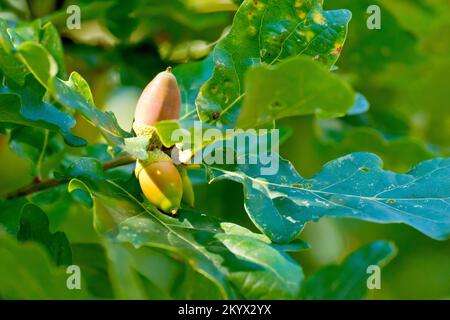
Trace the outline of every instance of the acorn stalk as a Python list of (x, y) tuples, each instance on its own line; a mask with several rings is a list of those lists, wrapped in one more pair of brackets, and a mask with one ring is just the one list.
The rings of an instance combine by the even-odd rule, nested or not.
[(183, 191), (182, 197), (182, 201), (192, 207), (194, 207), (195, 201), (195, 197), (193, 187), (187, 172), (186, 168), (180, 166), (179, 169), (182, 181)]

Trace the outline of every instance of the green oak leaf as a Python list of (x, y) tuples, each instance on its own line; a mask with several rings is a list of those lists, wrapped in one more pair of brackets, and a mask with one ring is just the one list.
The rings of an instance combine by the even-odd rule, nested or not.
[(67, 281), (68, 275), (65, 269), (55, 266), (49, 255), (41, 245), (31, 242), (21, 243), (10, 237), (4, 234), (0, 233), (0, 296), (4, 299), (29, 299), (33, 300), (40, 299), (52, 300), (67, 299), (87, 299), (92, 298), (85, 288), (82, 277), (81, 290), (68, 290), (67, 285)]
[(70, 164), (67, 168), (65, 168), (63, 172), (58, 178), (63, 179), (81, 178), (86, 179), (90, 181), (95, 181), (99, 179), (103, 178), (104, 174), (103, 166), (100, 161), (94, 158), (82, 157), (83, 158), (78, 158), (72, 162)]
[[(44, 81), (51, 75), (57, 75), (64, 78), (65, 72), (63, 53), (63, 49), (60, 37), (56, 29), (51, 23), (41, 24), (40, 20), (36, 20), (30, 23), (22, 24), (19, 27), (9, 28), (6, 20), (0, 19), (0, 41), (3, 47), (0, 51), (0, 64), (6, 75), (18, 83), (22, 85), (27, 68), (31, 70), (40, 81)], [(25, 68), (24, 64), (30, 64)]]
[(57, 76), (61, 78), (65, 78), (66, 73), (65, 69), (64, 58), (64, 52), (62, 42), (58, 32), (54, 25), (50, 23), (47, 23), (42, 26), (41, 31), (41, 37), (40, 42), (48, 51), (52, 56), (56, 62), (58, 71)]
[(98, 109), (93, 102), (89, 86), (85, 80), (76, 72), (72, 72), (68, 80), (64, 81), (56, 77), (53, 78), (48, 89), (52, 94), (56, 101), (57, 101), (67, 108), (77, 111), (89, 122), (98, 128), (109, 142), (115, 145), (123, 145), (123, 138), (131, 137), (131, 134), (123, 130), (119, 125), (115, 116), (112, 112), (103, 112)]
[[(147, 216), (137, 216), (121, 223), (119, 227), (118, 241), (130, 242), (136, 246), (164, 247), (168, 250), (173, 250), (173, 247), (178, 248), (177, 253), (207, 278), (218, 283), (222, 288), (224, 297), (232, 297), (229, 281), (239, 288), (239, 293), (245, 297), (250, 299), (293, 298), (298, 291), (299, 285), (303, 277), (299, 266), (284, 253), (274, 245), (272, 246), (254, 237), (240, 234), (223, 233), (218, 229), (202, 225), (202, 229), (198, 229), (195, 225), (186, 230), (186, 224), (174, 223), (170, 225), (166, 222), (163, 228), (155, 226), (154, 222)], [(182, 214), (181, 219), (186, 218)], [(270, 290), (266, 290), (269, 285)]]
[(20, 46), (23, 43), (27, 41), (40, 42), (41, 22), (39, 19), (35, 19), (35, 20), (21, 24), (12, 24), (11, 27), (7, 30), (12, 42), (16, 48)]
[(246, 74), (246, 96), (237, 122), (237, 126), (245, 128), (257, 127), (285, 117), (300, 115), (316, 114), (319, 118), (331, 118), (345, 115), (352, 107), (355, 101), (355, 94), (350, 86), (345, 82), (308, 57), (301, 56), (285, 60), (274, 66), (267, 66), (263, 65), (252, 68)]
[(32, 161), (32, 175), (39, 176), (45, 175), (49, 168), (48, 164), (52, 166), (49, 160), (54, 159), (60, 155), (61, 155), (64, 149), (64, 143), (59, 134), (45, 129), (25, 126), (17, 126), (11, 130), (9, 134), (9, 142), (8, 144), (12, 151), (21, 157)]
[(108, 268), (108, 262), (105, 248), (99, 244), (93, 243), (71, 243), (72, 253), (72, 263), (79, 266), (82, 271), (82, 275), (86, 281), (87, 290), (97, 297), (110, 299), (113, 298), (113, 292), (109, 277)]
[(109, 191), (109, 185), (103, 183), (95, 184), (89, 179), (80, 177), (83, 181), (79, 179), (72, 179), (69, 184), (68, 189), (69, 192), (84, 191), (88, 192), (93, 200), (93, 211), (94, 209), (93, 222), (94, 228), (99, 234), (110, 233), (114, 233), (117, 228), (117, 224), (124, 220), (137, 214), (135, 205), (129, 202), (127, 196), (119, 193), (115, 194)]
[(127, 138), (124, 139), (124, 151), (128, 152), (131, 155), (140, 160), (146, 160), (148, 157), (148, 151), (147, 151), (149, 143), (149, 138), (147, 135), (143, 135), (143, 136)]
[[(98, 128), (109, 142), (115, 145), (123, 145), (123, 138), (132, 136), (119, 126), (113, 113), (101, 111), (95, 106), (89, 86), (85, 80), (74, 71), (66, 82), (57, 76), (66, 73), (58, 67), (62, 65), (62, 47), (60, 41), (51, 24), (47, 24), (41, 29), (41, 22), (37, 21), (15, 29), (10, 28), (6, 29), (5, 23), (0, 24), (0, 32), (2, 48), (0, 54), (0, 59), (12, 59), (11, 54), (5, 56), (5, 48), (16, 54), (15, 56), (38, 81), (46, 90), (47, 95), (68, 109), (79, 112), (86, 120)], [(14, 81), (21, 80), (20, 66), (17, 62), (13, 70), (8, 70), (7, 76), (12, 77)], [(74, 124), (74, 120), (72, 120), (70, 129)], [(40, 94), (41, 90), (34, 89)], [(65, 114), (62, 110), (58, 112)]]
[(0, 86), (0, 122), (12, 123), (47, 129), (61, 133), (66, 143), (73, 146), (83, 146), (87, 143), (85, 140), (72, 134), (71, 131), (76, 123), (74, 118), (70, 115), (62, 111), (52, 104), (43, 100), (45, 92), (44, 88), (31, 76), (27, 76), (25, 82), (24, 86), (19, 86), (12, 82), (7, 85)]
[[(287, 247), (274, 244), (266, 237), (231, 225), (218, 222), (199, 213), (182, 209), (179, 216), (175, 218), (164, 215), (153, 207), (140, 203), (121, 187), (110, 181), (106, 181), (96, 188), (90, 188), (79, 180), (72, 180), (69, 186), (70, 191), (81, 188), (89, 192), (94, 202), (94, 222), (100, 232), (110, 232), (115, 242), (131, 244), (137, 248), (147, 247), (161, 249), (183, 261), (212, 283), (220, 290), (222, 298), (232, 298), (237, 296), (235, 290), (237, 286), (239, 294), (251, 299), (266, 298), (294, 298), (298, 293), (303, 276), (302, 269), (283, 251), (299, 250), (307, 247), (302, 241)], [(102, 228), (98, 228), (99, 222), (103, 223)]]
[(137, 248), (129, 243), (123, 243), (112, 240), (113, 241), (105, 241), (104, 245), (110, 258), (109, 271), (116, 299), (206, 299), (217, 300), (222, 298), (221, 293), (217, 287), (203, 276), (197, 272), (190, 266), (185, 264), (179, 259), (157, 248), (152, 248), (148, 246), (144, 246)]
[(307, 0), (303, 1), (293, 0), (280, 1), (274, 0), (246, 0), (239, 8), (235, 16), (230, 32), (218, 43), (213, 52), (214, 67), (213, 76), (203, 85), (196, 102), (200, 120), (205, 121), (212, 121), (225, 126), (234, 126), (239, 113), (239, 107), (235, 107), (245, 95), (244, 74), (250, 67), (260, 64), (274, 64), (287, 58), (300, 55), (307, 55), (329, 67), (333, 65), (339, 56), (346, 37), (348, 23), (352, 14), (346, 10), (323, 11), (321, 0)]
[(0, 69), (3, 71), (4, 75), (13, 80), (20, 85), (24, 84), (27, 72), (26, 68), (22, 62), (16, 58), (14, 51), (15, 49), (9, 34), (7, 30), (7, 25), (6, 20), (0, 19)]
[(41, 129), (31, 127), (27, 127), (19, 126), (19, 127), (12, 129), (10, 133), (9, 147), (18, 155), (33, 162), (33, 165), (37, 165), (43, 152), (44, 143), (46, 139), (46, 131)]
[(180, 129), (181, 128), (180, 124), (178, 120), (166, 120), (164, 121), (160, 121), (154, 124), (155, 130), (156, 128), (156, 133), (158, 136), (162, 144), (166, 147), (170, 147), (174, 145), (174, 141), (172, 139), (172, 133), (176, 130)]
[[(34, 64), (26, 65), (31, 69), (33, 73), (49, 91), (57, 102), (68, 108), (79, 112), (87, 121), (91, 123), (99, 129), (108, 141), (116, 145), (123, 145), (123, 138), (131, 135), (122, 129), (118, 124), (116, 119), (113, 113), (100, 111), (94, 104), (89, 86), (83, 78), (74, 71), (66, 82), (54, 76), (53, 73), (47, 73), (43, 67), (36, 62), (36, 68)], [(29, 55), (30, 61), (34, 61), (34, 55)], [(40, 47), (36, 44), (33, 44), (33, 47)], [(51, 69), (51, 63), (47, 66)]]
[(202, 86), (212, 75), (214, 65), (212, 55), (210, 55), (201, 61), (184, 64), (178, 66), (173, 69), (173, 73), (176, 77), (181, 94), (182, 106), (180, 117), (180, 119), (189, 119), (196, 120), (198, 117), (195, 105), (195, 101)]
[[(413, 64), (417, 61), (421, 61), (424, 57), (420, 57), (417, 48), (417, 38), (402, 25), (395, 15), (409, 11), (405, 6), (411, 5), (407, 2), (402, 2), (391, 5), (389, 1), (377, 0), (337, 0), (326, 3), (332, 8), (339, 8), (343, 7), (352, 11), (352, 22), (349, 27), (348, 38), (346, 44), (345, 53), (340, 61), (340, 68), (346, 71), (355, 71), (358, 75), (362, 75), (361, 81), (367, 81), (367, 77), (370, 77), (386, 68), (386, 66), (392, 63), (397, 63), (409, 65)], [(377, 5), (380, 9), (382, 13), (382, 30), (373, 30), (366, 27), (368, 17), (367, 8), (372, 5)], [(416, 16), (408, 25), (415, 25), (417, 22)], [(388, 34), (381, 31), (385, 28), (391, 31)], [(389, 9), (393, 6), (401, 7), (394, 10)], [(430, 25), (427, 21), (426, 26)], [(428, 32), (424, 32), (429, 36)]]
[(450, 158), (438, 158), (422, 162), (405, 175), (382, 170), (382, 160), (371, 153), (354, 153), (327, 163), (319, 174), (310, 179), (302, 178), (288, 161), (280, 158), (277, 175), (261, 175), (261, 165), (244, 164), (226, 165), (206, 165), (211, 181), (222, 179), (234, 180), (244, 185), (245, 205), (248, 214), (257, 227), (274, 241), (284, 243), (294, 240), (307, 222), (316, 221), (322, 217), (350, 218), (382, 223), (405, 223), (433, 238), (443, 240), (450, 236), (450, 225), (449, 190)]
[(377, 241), (368, 244), (358, 249), (349, 256), (339, 265), (334, 265), (328, 266), (311, 275), (302, 285), (301, 296), (302, 299), (316, 300), (352, 300), (365, 298), (368, 289), (367, 284), (370, 273), (367, 272), (369, 266), (375, 265), (381, 268), (388, 264), (396, 254), (397, 250), (394, 244), (386, 241)]
[(12, 79), (19, 85), (23, 85), (25, 81), (26, 76), (28, 72), (24, 64), (18, 60), (16, 58), (13, 54), (9, 54), (5, 52), (3, 48), (0, 47), (0, 68), (1, 70), (7, 78)]
[(18, 50), (18, 54), (20, 58), (27, 68), (44, 87), (47, 87), (49, 80), (56, 76), (58, 72), (58, 65), (51, 54), (40, 44), (35, 42), (27, 41), (19, 46)]
[(0, 210), (2, 213), (0, 216), (0, 234), (5, 232), (15, 237), (19, 229), (19, 224), (21, 211), (22, 207), (29, 203), (27, 199), (23, 197), (13, 199), (5, 200), (2, 199), (0, 202)]
[(66, 236), (63, 232), (59, 232), (51, 233), (49, 229), (49, 221), (47, 216), (44, 211), (37, 206), (30, 203), (23, 206), (20, 218), (20, 227), (16, 237), (20, 241), (33, 241), (42, 244), (49, 252), (56, 265), (70, 265), (72, 262), (72, 254), (69, 242)]

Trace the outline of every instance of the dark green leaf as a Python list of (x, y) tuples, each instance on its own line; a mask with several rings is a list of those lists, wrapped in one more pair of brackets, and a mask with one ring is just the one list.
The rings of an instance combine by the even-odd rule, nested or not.
[(73, 178), (86, 179), (94, 182), (103, 177), (104, 173), (103, 167), (101, 163), (97, 159), (91, 158), (79, 158), (70, 164), (64, 171), (61, 177), (58, 178), (65, 179), (71, 179)]
[(24, 198), (18, 198), (14, 199), (6, 200), (1, 200), (0, 205), (0, 228), (15, 237), (19, 229), (19, 225), (20, 217), (22, 211), (22, 207), (28, 203), (28, 200)]
[(365, 245), (346, 258), (340, 266), (334, 265), (328, 266), (315, 273), (306, 280), (302, 286), (301, 298), (305, 299), (332, 300), (363, 299), (368, 291), (367, 283), (370, 273), (367, 271), (369, 266), (375, 265), (381, 268), (385, 266), (396, 254), (396, 248), (393, 243), (382, 241), (379, 241)]
[(72, 254), (69, 242), (65, 234), (61, 232), (51, 233), (49, 229), (49, 221), (47, 215), (37, 206), (33, 204), (27, 204), (22, 208), (22, 212), (20, 218), (20, 228), (17, 234), (17, 239), (21, 241), (33, 241), (42, 244), (49, 252), (56, 265), (70, 265), (72, 262)]
[(191, 266), (183, 264), (183, 262), (170, 255), (168, 255), (162, 250), (145, 246), (137, 248), (128, 243), (120, 243), (108, 240), (105, 244), (110, 258), (110, 273), (116, 297), (123, 299), (199, 299), (207, 297), (209, 299), (222, 299), (221, 294), (217, 287), (202, 275), (194, 270)]
[(10, 136), (9, 147), (18, 155), (26, 159), (30, 159), (36, 167), (41, 167), (33, 172), (35, 175), (39, 175), (43, 172), (38, 172), (42, 167), (43, 162), (57, 153), (62, 151), (64, 144), (60, 136), (53, 132), (50, 132), (44, 129), (30, 127), (20, 126), (10, 131)]
[(78, 244), (71, 244), (73, 260), (73, 264), (78, 265), (82, 271), (82, 274), (86, 281), (87, 288), (94, 296), (102, 298), (113, 298), (113, 294), (108, 272), (108, 264), (105, 250), (101, 245), (92, 243), (76, 243)]
[[(66, 283), (68, 276), (65, 269), (56, 267), (48, 254), (42, 246), (34, 243), (19, 243), (12, 238), (0, 233), (0, 274), (0, 296), (4, 299), (45, 299), (49, 300), (56, 299), (87, 299), (91, 298), (90, 294), (86, 292), (83, 280), (81, 284), (81, 290), (68, 290)], [(22, 280), (26, 279), (26, 285)]]

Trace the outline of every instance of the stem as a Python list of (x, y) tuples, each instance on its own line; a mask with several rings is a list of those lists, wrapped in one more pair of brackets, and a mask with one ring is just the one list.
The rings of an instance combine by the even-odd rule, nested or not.
[(42, 148), (38, 161), (37, 166), (37, 170), (38, 178), (41, 179), (42, 177), (42, 168), (45, 155), (45, 151), (47, 147), (48, 142), (49, 130), (46, 129)]
[[(59, 186), (68, 183), (71, 179), (59, 180), (52, 178), (38, 183), (32, 183), (26, 186), (14, 191), (7, 194), (5, 199), (11, 199), (24, 196), (41, 191)], [(128, 154), (120, 156), (109, 161), (104, 163), (103, 166), (104, 171), (130, 164), (136, 161), (134, 157)]]

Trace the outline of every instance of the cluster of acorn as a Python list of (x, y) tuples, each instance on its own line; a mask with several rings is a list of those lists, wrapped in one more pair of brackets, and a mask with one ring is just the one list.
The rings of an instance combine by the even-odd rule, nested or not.
[(155, 206), (164, 212), (175, 215), (179, 209), (182, 200), (193, 207), (194, 201), (194, 196), (192, 186), (186, 171), (186, 168), (182, 166), (175, 166), (170, 156), (165, 153), (162, 149), (162, 145), (157, 135), (153, 126), (156, 122), (164, 120), (175, 120), (179, 118), (181, 106), (181, 97), (177, 82), (169, 67), (164, 71), (158, 74), (146, 87), (143, 91), (138, 101), (135, 112), (135, 119), (133, 125), (133, 129), (137, 136), (147, 135), (149, 139), (148, 158), (144, 161), (137, 160), (135, 174), (139, 181), (142, 190), (146, 198)]

